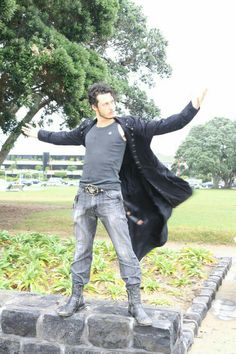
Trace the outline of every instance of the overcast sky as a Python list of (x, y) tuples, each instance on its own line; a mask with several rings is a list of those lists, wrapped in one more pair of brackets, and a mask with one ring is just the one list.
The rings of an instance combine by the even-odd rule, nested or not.
[(235, 101), (236, 69), (236, 55), (235, 44), (236, 24), (235, 17), (235, 0), (135, 0), (136, 3), (142, 5), (150, 26), (159, 28), (164, 38), (168, 41), (167, 60), (173, 69), (172, 78), (157, 81), (156, 87), (152, 92), (152, 96), (157, 104), (161, 108), (162, 116), (165, 117), (181, 110), (189, 100), (195, 92), (201, 91), (204, 87), (208, 87), (208, 94), (200, 111), (191, 124), (180, 131), (155, 138), (152, 145), (154, 150), (168, 155), (173, 154), (188, 132), (191, 126), (204, 123), (216, 116), (222, 116), (236, 120)]
[[(204, 87), (208, 87), (208, 93), (203, 106), (198, 114), (190, 124), (181, 131), (154, 138), (152, 145), (153, 151), (172, 156), (193, 125), (204, 123), (216, 116), (222, 116), (236, 120), (235, 105), (236, 61), (235, 38), (236, 28), (234, 0), (134, 0), (135, 3), (143, 6), (143, 11), (147, 17), (149, 27), (157, 27), (168, 42), (167, 59), (173, 70), (172, 77), (167, 79), (157, 79), (156, 87), (149, 93), (159, 107), (164, 118), (181, 110), (190, 100), (193, 94), (201, 91)], [(40, 143), (30, 139), (31, 151), (59, 151), (62, 147), (49, 148), (48, 144)], [(21, 138), (13, 151), (25, 151), (25, 138)], [(69, 152), (73, 150), (68, 147), (65, 151)], [(27, 144), (29, 148), (29, 138)]]

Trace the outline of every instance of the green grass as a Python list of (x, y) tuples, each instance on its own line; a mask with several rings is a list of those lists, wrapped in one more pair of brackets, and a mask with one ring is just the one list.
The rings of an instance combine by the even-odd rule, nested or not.
[(184, 226), (189, 227), (196, 226), (194, 227), (210, 228), (220, 230), (232, 230), (236, 231), (236, 190), (215, 190), (211, 189), (209, 190), (196, 190), (192, 197), (175, 209), (170, 222), (170, 225), (174, 227)]
[(62, 235), (65, 234), (72, 234), (73, 230), (72, 231), (73, 226), (72, 215), (72, 209), (66, 208), (68, 209), (52, 210), (36, 212), (33, 212), (27, 216), (25, 218), (23, 221), (17, 223), (14, 227), (15, 231), (22, 230), (39, 232), (48, 233), (58, 233)]
[(58, 205), (58, 204), (67, 206), (72, 205), (74, 197), (78, 188), (73, 186), (69, 186), (67, 187), (56, 187), (44, 188), (40, 190), (30, 190), (19, 192), (0, 192), (0, 202), (15, 202), (20, 203), (41, 204), (47, 204)]
[(169, 222), (170, 238), (176, 241), (187, 241), (213, 243), (225, 243), (227, 244), (234, 243), (233, 239), (236, 235), (236, 190), (215, 190), (199, 190), (195, 191), (192, 197), (173, 211), (173, 214)]
[[(196, 190), (191, 198), (174, 210), (173, 214), (168, 223), (169, 231), (169, 239), (173, 241), (214, 243), (223, 244), (234, 244), (233, 238), (236, 236), (236, 190), (224, 190)], [(59, 234), (63, 236), (68, 235), (72, 235), (73, 231), (72, 216), (72, 206), (77, 187), (53, 187), (37, 191), (9, 192), (0, 192), (0, 208), (4, 208), (4, 204), (8, 204), (21, 207), (30, 207), (23, 217), (17, 219), (17, 208), (16, 211), (16, 217), (12, 222), (11, 231), (30, 231)], [(97, 233), (100, 236), (107, 235), (104, 229), (99, 222)], [(44, 207), (37, 211), (37, 206)]]

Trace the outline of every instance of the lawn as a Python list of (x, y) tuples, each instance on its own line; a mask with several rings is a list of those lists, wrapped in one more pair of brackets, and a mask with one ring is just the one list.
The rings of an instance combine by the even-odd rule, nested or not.
[[(77, 187), (52, 187), (40, 190), (16, 192), (0, 192), (0, 229), (10, 230), (10, 232), (29, 231), (50, 233), (65, 236), (71, 235), (73, 231), (72, 218), (72, 206)], [(236, 190), (224, 190), (196, 190), (191, 198), (174, 210), (171, 218), (168, 223), (170, 240), (179, 241), (234, 244), (233, 238), (236, 236)], [(103, 227), (99, 225), (97, 233), (101, 236), (106, 235)]]
[(196, 190), (191, 198), (174, 210), (171, 218), (169, 222), (170, 236), (171, 239), (177, 241), (188, 241), (197, 242), (233, 244), (236, 233), (236, 190), (218, 190), (210, 189), (208, 190)]

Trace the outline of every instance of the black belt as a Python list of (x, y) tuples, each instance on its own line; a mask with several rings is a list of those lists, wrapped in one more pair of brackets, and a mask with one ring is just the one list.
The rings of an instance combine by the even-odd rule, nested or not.
[(82, 187), (86, 193), (88, 193), (90, 195), (97, 195), (105, 191), (103, 189), (96, 186), (97, 185), (88, 184)]

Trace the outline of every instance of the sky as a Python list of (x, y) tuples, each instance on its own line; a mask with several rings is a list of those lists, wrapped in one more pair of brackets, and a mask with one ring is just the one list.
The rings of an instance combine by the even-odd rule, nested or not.
[[(200, 111), (191, 123), (182, 130), (154, 138), (151, 145), (154, 152), (170, 156), (175, 154), (178, 147), (187, 135), (192, 126), (205, 123), (215, 117), (224, 117), (236, 120), (235, 101), (236, 69), (236, 57), (235, 42), (236, 26), (234, 6), (234, 0), (132, 0), (137, 4), (142, 6), (147, 19), (148, 27), (157, 27), (168, 42), (167, 53), (167, 61), (173, 69), (171, 78), (163, 79), (157, 78), (155, 88), (148, 92), (149, 97), (153, 98), (161, 111), (161, 116), (165, 118), (173, 114), (180, 112), (191, 99), (207, 87), (208, 92)], [(63, 152), (73, 153), (75, 147), (57, 147), (22, 137), (18, 141), (11, 153), (23, 153), (29, 151), (40, 153), (46, 151), (53, 153)], [(58, 129), (59, 125), (54, 125), (53, 130)], [(79, 149), (83, 154), (83, 148)]]

